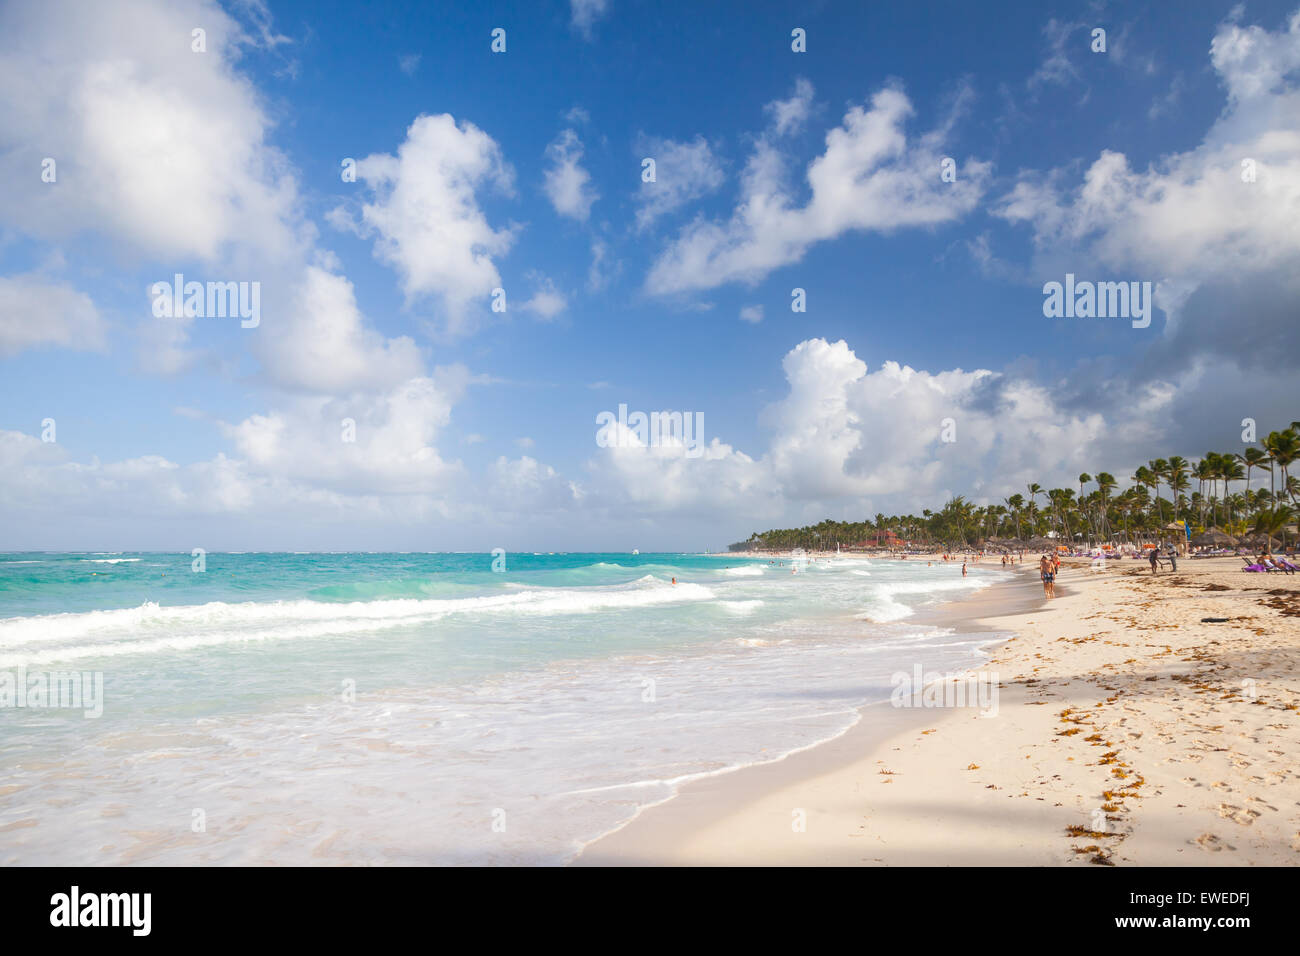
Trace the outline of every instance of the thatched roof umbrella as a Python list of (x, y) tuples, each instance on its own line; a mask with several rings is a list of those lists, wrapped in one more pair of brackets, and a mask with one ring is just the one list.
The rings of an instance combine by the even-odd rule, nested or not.
[(1236, 547), (1239, 540), (1218, 529), (1210, 529), (1192, 538), (1191, 545), (1198, 547), (1210, 546), (1215, 547)]
[(1024, 542), (1024, 549), (1038, 551), (1054, 551), (1057, 545), (1057, 541), (1043, 537), (1033, 537)]

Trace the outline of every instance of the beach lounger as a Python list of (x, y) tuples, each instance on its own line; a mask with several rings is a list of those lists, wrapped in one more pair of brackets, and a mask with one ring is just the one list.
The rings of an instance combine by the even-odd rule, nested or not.
[(1251, 563), (1247, 558), (1241, 559), (1247, 564), (1243, 570), (1250, 572), (1269, 572), (1292, 573), (1282, 568), (1265, 566), (1257, 563)]

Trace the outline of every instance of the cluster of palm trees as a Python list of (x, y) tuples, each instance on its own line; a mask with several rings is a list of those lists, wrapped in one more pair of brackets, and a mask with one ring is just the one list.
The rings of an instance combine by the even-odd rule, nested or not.
[[(1152, 460), (1134, 470), (1128, 487), (1116, 494), (1120, 483), (1111, 473), (1079, 474), (1077, 494), (1074, 488), (1045, 488), (1030, 482), (1024, 495), (1017, 493), (1003, 498), (1000, 504), (975, 505), (961, 496), (950, 499), (938, 513), (927, 509), (921, 515), (875, 516), (873, 521), (841, 522), (827, 519), (814, 526), (753, 533), (747, 541), (731, 545), (731, 550), (778, 549), (832, 550), (899, 540), (956, 548), (995, 538), (1025, 539), (1046, 536), (1070, 543), (1137, 542), (1168, 538), (1170, 522), (1186, 522), (1195, 534), (1215, 527), (1231, 535), (1261, 534), (1267, 540), (1280, 538), (1300, 513), (1300, 479), (1289, 472), (1300, 458), (1300, 420), (1235, 453), (1208, 452), (1195, 464), (1180, 456)], [(1256, 473), (1268, 474), (1268, 487), (1251, 487)]]

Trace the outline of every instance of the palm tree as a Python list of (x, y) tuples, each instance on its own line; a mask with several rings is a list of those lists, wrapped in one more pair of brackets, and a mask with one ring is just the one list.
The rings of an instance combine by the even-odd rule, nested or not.
[(1036, 512), (1036, 495), (1044, 492), (1041, 486), (1036, 483), (1030, 483), (1027, 487), (1030, 497), (1030, 510), (1031, 518)]
[(1266, 552), (1271, 553), (1272, 540), (1297, 516), (1295, 510), (1283, 504), (1269, 509), (1262, 509), (1256, 516), (1254, 531), (1266, 535)]
[[(1224, 492), (1225, 504), (1230, 496), (1230, 482), (1244, 480), (1244, 475), (1241, 463), (1234, 454), (1220, 455), (1220, 476), (1224, 482)], [(1229, 521), (1231, 521), (1231, 512), (1229, 512)]]
[(1181, 494), (1188, 486), (1190, 480), (1187, 473), (1189, 465), (1186, 459), (1176, 456), (1170, 459), (1170, 471), (1171, 493), (1175, 500), (1175, 520), (1177, 520), (1179, 509), (1186, 509), (1186, 497)]
[(1021, 513), (1024, 506), (1024, 497), (1017, 493), (1012, 495), (1004, 500), (1014, 517), (1016, 528), (1016, 536), (1019, 540), (1021, 536), (1020, 531)]
[(1190, 467), (1189, 461), (1181, 456), (1172, 456), (1168, 459), (1166, 472), (1171, 491), (1171, 497), (1176, 499), (1178, 491), (1187, 486), (1187, 473)]
[(1116, 487), (1117, 482), (1112, 474), (1105, 472), (1099, 472), (1096, 477), (1101, 500), (1100, 523), (1108, 539), (1110, 534), (1108, 513), (1109, 493)]
[(1269, 456), (1281, 471), (1283, 490), (1289, 487), (1289, 468), (1300, 456), (1300, 429), (1293, 427), (1285, 430), (1272, 432), (1265, 438), (1263, 445)]
[(1205, 483), (1211, 480), (1213, 472), (1212, 462), (1207, 458), (1203, 458), (1193, 468), (1193, 475), (1197, 478), (1200, 490), (1200, 503), (1198, 512), (1201, 524), (1204, 524), (1204, 505), (1205, 501), (1204, 490)]
[[(894, 528), (908, 538), (919, 536), (930, 542), (966, 543), (971, 534), (988, 538), (1013, 527), (1016, 535), (1045, 533), (1049, 528), (1072, 540), (1076, 532), (1088, 531), (1109, 537), (1111, 513), (1117, 516), (1127, 541), (1163, 529), (1166, 521), (1159, 487), (1166, 482), (1171, 494), (1174, 519), (1204, 521), (1208, 509), (1211, 523), (1220, 521), (1219, 502), (1223, 502), (1227, 522), (1236, 533), (1253, 522), (1260, 531), (1274, 536), (1294, 520), (1300, 501), (1300, 479), (1291, 473), (1300, 459), (1300, 421), (1268, 434), (1257, 447), (1246, 447), (1240, 454), (1208, 452), (1191, 468), (1186, 458), (1155, 459), (1135, 469), (1131, 486), (1112, 499), (1117, 480), (1107, 472), (1080, 473), (1078, 491), (1071, 488), (1045, 489), (1037, 483), (1027, 484), (1028, 503), (1020, 493), (1003, 498), (1003, 504), (977, 507), (963, 498), (953, 498), (937, 513), (924, 509), (922, 519), (914, 515), (888, 516), (877, 513), (874, 521), (842, 522), (829, 519), (808, 527), (751, 533), (749, 543), (767, 548), (824, 547), (845, 541), (861, 542), (873, 529), (882, 540)], [(1270, 472), (1269, 488), (1252, 489), (1253, 472), (1258, 468)], [(1048, 508), (1040, 512), (1036, 502), (1038, 494), (1045, 494)], [(1192, 477), (1198, 482), (1198, 491), (1184, 495)], [(1244, 481), (1244, 491), (1233, 492), (1233, 481)], [(1096, 481), (1096, 491), (1086, 494), (1087, 482)], [(1221, 496), (1217, 485), (1221, 479), (1225, 485)]]
[(1159, 496), (1159, 487), (1160, 483), (1165, 477), (1168, 466), (1168, 462), (1164, 459), (1156, 459), (1147, 463), (1154, 481), (1155, 493), (1155, 501), (1159, 514), (1159, 522), (1162, 527), (1164, 523), (1163, 516), (1163, 510)]
[(1137, 486), (1146, 489), (1154, 487), (1157, 484), (1155, 478), (1148, 466), (1144, 465), (1138, 467), (1133, 476), (1129, 479)]
[(1079, 475), (1079, 493), (1078, 500), (1080, 504), (1080, 509), (1082, 512), (1082, 507), (1084, 500), (1084, 485), (1088, 482), (1093, 480), (1091, 475), (1085, 472)]
[(1047, 495), (1052, 507), (1052, 511), (1062, 535), (1068, 539), (1069, 535), (1068, 526), (1066, 522), (1065, 515), (1074, 493), (1072, 489), (1056, 488), (1048, 491)]
[(1247, 491), (1250, 491), (1250, 480), (1252, 468), (1263, 467), (1262, 462), (1268, 459), (1266, 453), (1255, 447), (1248, 447), (1237, 458), (1245, 468), (1246, 472), (1246, 483)]
[(1125, 540), (1130, 540), (1128, 525), (1128, 518), (1134, 506), (1134, 496), (1130, 493), (1131, 489), (1117, 497), (1115, 504), (1116, 511), (1119, 513), (1123, 527)]

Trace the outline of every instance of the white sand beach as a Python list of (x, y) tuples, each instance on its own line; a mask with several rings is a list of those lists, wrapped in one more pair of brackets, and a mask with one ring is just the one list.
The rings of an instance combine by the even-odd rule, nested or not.
[(1014, 633), (981, 670), (999, 688), (997, 715), (983, 716), (974, 708), (916, 709), (884, 705), (865, 708), (860, 722), (842, 737), (780, 761), (702, 780), (587, 847), (576, 864), (727, 865), (1293, 865), (1300, 862), (1300, 776), (1293, 758), (1300, 749), (1300, 575), (1243, 573), (1238, 558), (1181, 561), (1177, 572), (1152, 575), (1144, 562), (1126, 561), (1095, 570), (1085, 562), (1068, 562), (1062, 569), (1055, 601), (1043, 602), (1035, 574), (944, 608), (940, 618)]

